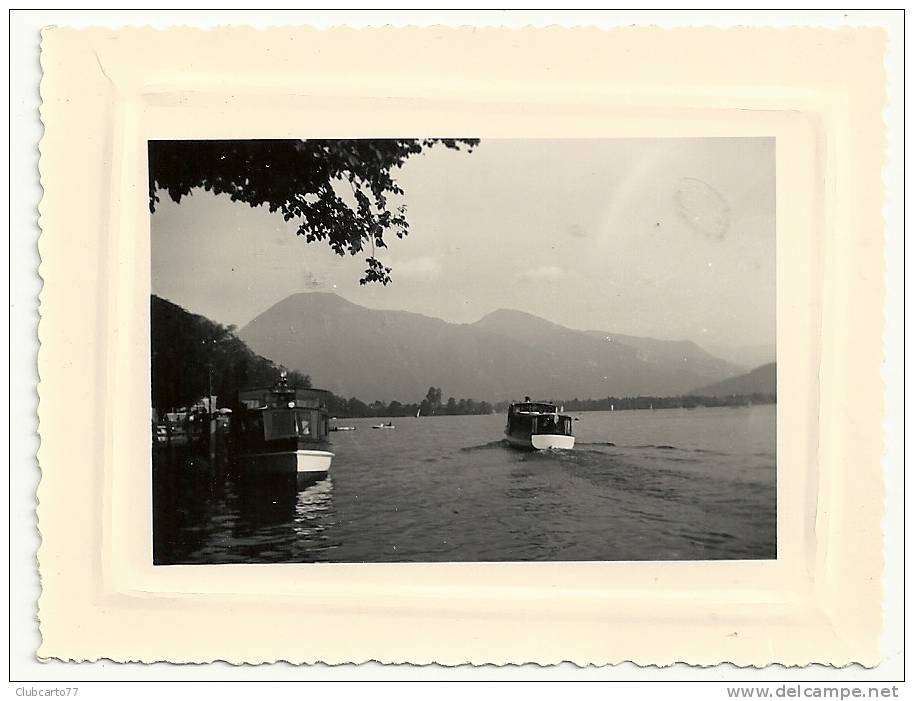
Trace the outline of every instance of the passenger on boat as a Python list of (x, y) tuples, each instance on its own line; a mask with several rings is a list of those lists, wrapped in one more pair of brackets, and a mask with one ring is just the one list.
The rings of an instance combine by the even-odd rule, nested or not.
[(557, 429), (557, 421), (555, 415), (545, 415), (540, 417), (539, 418), (539, 428), (542, 433), (554, 433)]

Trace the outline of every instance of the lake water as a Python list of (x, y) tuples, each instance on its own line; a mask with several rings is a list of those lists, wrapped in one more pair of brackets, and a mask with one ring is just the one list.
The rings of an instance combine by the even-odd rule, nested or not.
[(549, 453), (517, 451), (502, 444), (504, 415), (392, 419), (397, 430), (370, 430), (379, 419), (346, 419), (340, 423), (357, 426), (357, 431), (331, 433), (335, 455), (329, 478), (294, 494), (242, 494), (232, 480), (215, 477), (200, 463), (155, 482), (155, 563), (393, 562), (444, 561), (771, 559), (776, 557), (776, 406), (581, 413), (574, 425), (578, 443), (573, 451)]

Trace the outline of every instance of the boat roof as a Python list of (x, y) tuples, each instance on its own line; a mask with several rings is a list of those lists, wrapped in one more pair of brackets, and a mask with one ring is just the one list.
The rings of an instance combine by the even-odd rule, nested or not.
[[(278, 391), (275, 384), (271, 386), (253, 387), (241, 389), (239, 391), (239, 395), (244, 394), (258, 395), (264, 393), (274, 393)], [(283, 391), (294, 392), (298, 394), (316, 393), (331, 394), (329, 390), (314, 388), (299, 388), (289, 387)]]
[(512, 402), (512, 406), (515, 411), (535, 413), (557, 413), (557, 405), (551, 402), (529, 401), (525, 401), (523, 402)]
[(326, 412), (331, 394), (328, 390), (270, 387), (263, 387), (238, 390), (238, 402), (250, 410), (270, 408), (270, 409), (305, 408), (317, 409)]

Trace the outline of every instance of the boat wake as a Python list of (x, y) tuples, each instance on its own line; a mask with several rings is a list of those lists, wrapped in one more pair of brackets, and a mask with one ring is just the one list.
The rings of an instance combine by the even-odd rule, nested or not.
[(533, 455), (556, 456), (593, 453), (593, 454), (606, 455), (598, 448), (617, 447), (614, 442), (577, 442), (574, 449), (563, 449), (555, 448), (524, 451), (515, 449), (507, 439), (499, 439), (482, 444), (460, 448), (461, 452), (472, 452), (499, 449), (506, 449), (521, 457)]
[(617, 447), (621, 448), (635, 450), (653, 450), (676, 451), (687, 453), (692, 453), (713, 456), (728, 456), (730, 453), (701, 448), (681, 448), (677, 446), (665, 444), (645, 444), (641, 445), (621, 445)]
[(680, 450), (676, 446), (665, 444), (642, 444), (638, 445), (623, 445), (618, 447), (632, 449), (647, 449), (670, 450)]
[[(575, 448), (570, 450), (552, 449), (525, 451), (516, 451), (506, 439), (499, 439), (482, 444), (460, 448), (461, 452), (472, 452), (499, 449), (508, 449), (517, 454), (522, 461), (529, 458), (538, 456), (542, 458), (555, 457), (562, 457), (567, 459), (585, 459), (584, 456), (588, 455), (606, 457), (605, 448), (618, 448), (622, 450), (656, 450), (714, 456), (727, 456), (729, 453), (699, 448), (682, 448), (667, 444), (653, 444), (621, 445), (608, 441), (583, 442), (579, 441), (575, 444)], [(687, 458), (676, 458), (672, 457), (668, 458), (675, 461), (686, 460), (692, 460)]]
[(499, 439), (481, 445), (469, 446), (461, 448), (461, 452), (471, 452), (503, 448), (510, 448), (510, 443), (505, 439)]

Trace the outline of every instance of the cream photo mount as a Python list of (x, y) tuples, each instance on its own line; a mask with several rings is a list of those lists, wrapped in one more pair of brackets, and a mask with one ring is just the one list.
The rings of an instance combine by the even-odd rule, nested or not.
[[(883, 36), (879, 30), (659, 29), (369, 29), (70, 30), (58, 27), (44, 32), (42, 47), (41, 237), (40, 464), (42, 476), (38, 491), (41, 659), (155, 661), (466, 663), (687, 664), (879, 664), (882, 569), (882, 284)], [(483, 138), (772, 137), (777, 153), (778, 559), (773, 561), (152, 566), (149, 340), (150, 236), (146, 162), (146, 140), (194, 138), (337, 138), (439, 135)], [(369, 59), (393, 45), (404, 70), (388, 74)]]

